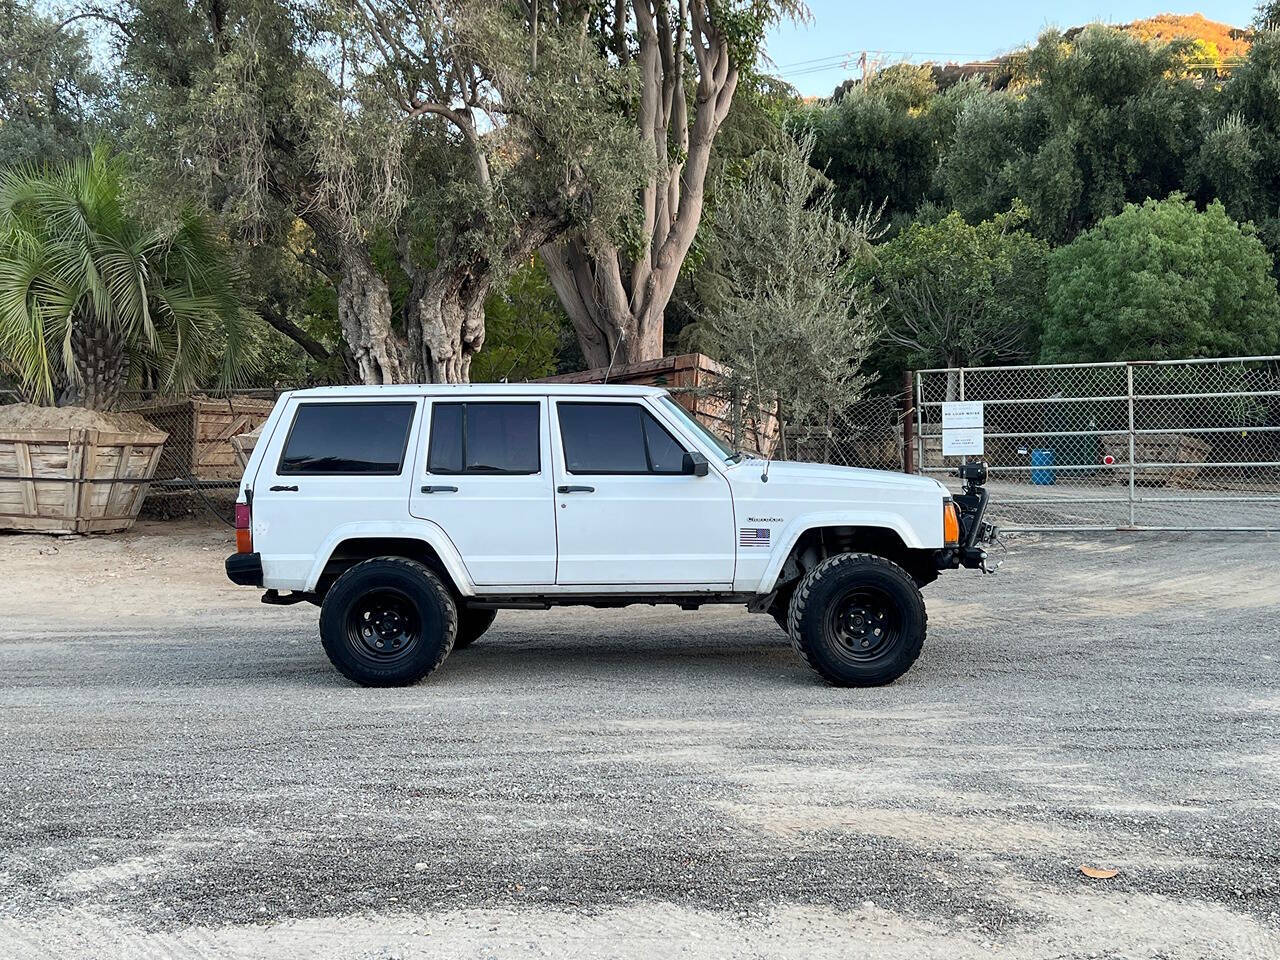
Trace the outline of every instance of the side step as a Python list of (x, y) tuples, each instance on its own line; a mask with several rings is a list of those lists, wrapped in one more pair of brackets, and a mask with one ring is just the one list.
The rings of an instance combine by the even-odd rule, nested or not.
[(261, 596), (261, 602), (270, 605), (291, 605), (303, 602), (315, 602), (315, 594), (306, 592), (292, 591), (283, 596), (275, 589), (269, 589)]

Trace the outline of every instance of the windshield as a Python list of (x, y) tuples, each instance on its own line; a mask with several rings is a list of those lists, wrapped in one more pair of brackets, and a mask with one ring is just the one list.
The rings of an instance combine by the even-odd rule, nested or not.
[(734, 451), (733, 447), (715, 433), (706, 427), (691, 415), (668, 395), (664, 395), (660, 398), (663, 405), (694, 433), (704, 440), (708, 445), (719, 452), (722, 459), (726, 462), (731, 462), (739, 458), (739, 454)]

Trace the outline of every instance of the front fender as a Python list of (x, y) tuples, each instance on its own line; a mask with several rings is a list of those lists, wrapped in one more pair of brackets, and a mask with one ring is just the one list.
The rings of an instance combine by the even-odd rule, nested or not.
[(908, 549), (924, 549), (928, 547), (918, 531), (899, 514), (887, 511), (859, 510), (855, 512), (835, 511), (804, 514), (795, 518), (784, 527), (776, 542), (768, 564), (755, 587), (755, 593), (766, 594), (773, 590), (786, 560), (800, 538), (806, 531), (825, 527), (848, 526), (885, 529), (894, 532)]
[(348, 523), (335, 528), (317, 551), (317, 559), (308, 576), (306, 590), (314, 591), (329, 559), (338, 545), (345, 540), (360, 538), (383, 537), (416, 540), (427, 543), (436, 553), (462, 596), (474, 596), (476, 591), (458, 550), (441, 527), (427, 519), (410, 522), (377, 521)]

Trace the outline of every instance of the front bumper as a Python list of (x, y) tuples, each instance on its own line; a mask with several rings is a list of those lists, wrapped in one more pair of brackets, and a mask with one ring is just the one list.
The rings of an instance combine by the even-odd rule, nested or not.
[(264, 577), (260, 553), (238, 553), (228, 556), (225, 562), (225, 567), (228, 578), (234, 583), (240, 585), (262, 587)]
[[(1000, 565), (989, 566), (985, 545), (995, 541), (997, 534), (995, 526), (985, 521), (984, 516), (990, 497), (980, 481), (966, 482), (965, 492), (953, 497), (960, 511), (960, 541), (957, 545), (946, 547), (939, 551), (937, 557), (938, 569), (954, 569), (962, 566), (967, 568), (978, 569), (985, 573), (993, 572)], [(985, 465), (984, 465), (981, 479), (985, 479)]]

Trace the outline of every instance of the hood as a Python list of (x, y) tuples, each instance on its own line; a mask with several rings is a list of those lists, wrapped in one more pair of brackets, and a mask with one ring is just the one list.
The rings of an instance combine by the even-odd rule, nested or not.
[[(826, 483), (906, 490), (934, 493), (941, 492), (945, 497), (950, 495), (945, 485), (930, 477), (883, 470), (815, 463), (808, 463), (776, 460), (768, 464), (768, 474), (770, 481), (778, 480), (805, 483)], [(749, 459), (740, 463), (733, 468), (734, 473), (746, 472), (751, 475), (757, 476), (764, 471), (766, 464), (765, 460)]]

